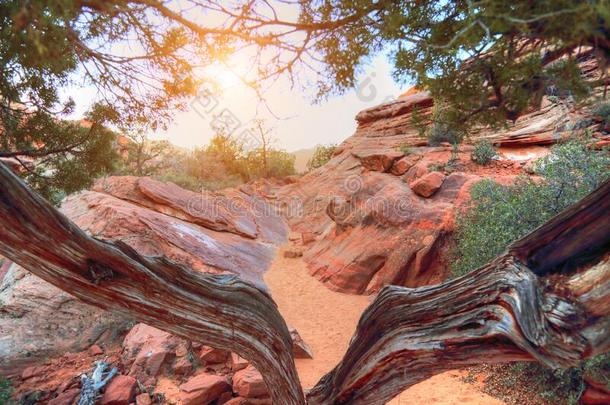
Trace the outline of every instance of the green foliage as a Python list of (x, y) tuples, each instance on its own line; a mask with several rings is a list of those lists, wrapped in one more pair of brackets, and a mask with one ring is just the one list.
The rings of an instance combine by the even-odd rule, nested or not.
[(610, 102), (601, 102), (594, 106), (592, 110), (592, 114), (601, 121), (602, 127), (606, 127), (606, 128), (610, 127)]
[(410, 146), (405, 144), (398, 146), (398, 150), (406, 155), (412, 154), (413, 152), (413, 148)]
[[(88, 129), (76, 123), (66, 122), (57, 122), (46, 126), (36, 133), (45, 135), (38, 137), (30, 137), (25, 135), (16, 137), (7, 137), (9, 142), (21, 139), (31, 145), (46, 143), (44, 149), (59, 151), (36, 159), (31, 163), (25, 163), (23, 156), (17, 158), (24, 163), (20, 175), (31, 187), (54, 204), (58, 204), (62, 198), (69, 194), (90, 187), (96, 177), (112, 172), (117, 165), (118, 157), (113, 146), (116, 138), (113, 132), (99, 125), (95, 124)], [(35, 146), (24, 146), (29, 150), (34, 150)]]
[(174, 163), (180, 159), (181, 152), (176, 149), (168, 140), (150, 140), (144, 135), (131, 137), (124, 149), (124, 158), (119, 172), (125, 174), (139, 176), (153, 176), (158, 175), (168, 170)]
[(12, 403), (11, 398), (13, 392), (13, 388), (10, 380), (4, 378), (0, 376), (0, 405), (8, 405)]
[[(185, 96), (192, 94), (194, 81), (189, 66), (175, 56), (185, 44), (184, 35), (174, 28), (163, 29), (145, 8), (119, 7), (112, 1), (94, 7), (75, 0), (39, 0), (27, 1), (7, 0), (0, 3), (0, 134), (0, 157), (11, 157), (23, 162), (21, 174), (27, 183), (52, 202), (57, 203), (65, 195), (89, 186), (96, 177), (112, 171), (117, 161), (113, 148), (114, 136), (109, 127), (125, 130), (136, 128), (155, 128), (167, 123), (171, 109), (178, 107)], [(82, 123), (67, 121), (66, 117), (75, 111), (75, 102), (64, 94), (70, 94), (75, 83), (85, 83), (94, 87), (99, 98), (83, 108), (88, 110)], [(151, 51), (144, 56), (114, 54), (116, 48), (130, 42), (136, 37), (141, 49)]]
[(252, 179), (264, 177), (273, 177), (280, 178), (296, 174), (295, 165), (295, 156), (292, 154), (282, 150), (268, 149), (264, 154), (261, 147), (247, 153), (246, 159), (248, 167), (248, 175), (249, 179)]
[[(543, 178), (537, 182), (527, 178), (519, 178), (514, 186), (504, 186), (489, 180), (484, 180), (474, 185), (472, 192), (472, 205), (466, 213), (458, 219), (458, 227), (456, 235), (457, 247), (452, 271), (454, 276), (459, 276), (486, 263), (503, 252), (511, 242), (525, 235), (588, 194), (610, 176), (610, 158), (606, 151), (593, 151), (587, 148), (586, 140), (573, 140), (554, 146), (550, 154), (536, 162), (535, 171)], [(580, 367), (554, 371), (533, 363), (519, 363), (511, 367), (512, 378), (532, 384), (540, 395), (555, 403), (576, 404), (584, 389), (584, 373), (592, 375), (606, 383), (610, 382), (610, 364), (608, 355), (601, 355), (586, 361)]]
[(574, 140), (554, 146), (549, 155), (539, 160), (535, 166), (536, 173), (542, 177), (542, 181), (534, 181), (529, 178), (519, 178), (513, 186), (504, 186), (489, 180), (484, 180), (474, 185), (471, 192), (472, 201), (470, 209), (458, 218), (456, 257), (452, 267), (453, 274), (457, 276), (479, 267), (503, 252), (511, 242), (525, 235), (589, 193), (610, 176), (610, 158), (606, 152), (591, 151), (587, 148), (585, 140)]
[(584, 361), (579, 366), (566, 369), (551, 370), (538, 363), (525, 362), (512, 364), (506, 372), (501, 373), (500, 377), (504, 385), (527, 383), (534, 392), (539, 392), (540, 396), (552, 403), (556, 404), (577, 405), (585, 387), (585, 379), (591, 379), (606, 385), (610, 384), (610, 354), (602, 354)]
[(600, 66), (605, 66), (610, 54), (607, 40), (610, 18), (607, 1), (576, 2), (569, 0), (545, 0), (533, 2), (510, 2), (495, 0), (482, 2), (448, 1), (366, 1), (320, 0), (307, 4), (301, 17), (303, 21), (350, 21), (326, 35), (316, 46), (323, 55), (332, 83), (326, 83), (324, 90), (339, 91), (353, 85), (359, 66), (384, 49), (391, 49), (395, 79), (405, 82), (415, 80), (415, 85), (430, 92), (436, 102), (444, 101), (452, 112), (451, 120), (456, 123), (465, 122), (468, 126), (487, 125), (498, 126), (515, 119), (529, 107), (538, 104), (547, 92), (577, 100), (589, 94), (591, 90), (577, 68), (578, 59), (566, 56), (583, 44), (599, 49)]
[(215, 135), (205, 148), (199, 148), (187, 153), (178, 153), (174, 151), (169, 157), (170, 163), (165, 165), (163, 170), (152, 174), (159, 180), (173, 182), (186, 189), (197, 191), (202, 189), (217, 190), (229, 187), (234, 187), (245, 182), (260, 178), (283, 177), (295, 174), (294, 162), (295, 156), (282, 150), (273, 149), (268, 146), (246, 151), (243, 143), (238, 139), (222, 135)]
[(308, 171), (310, 171), (320, 167), (327, 163), (332, 157), (335, 151), (337, 146), (334, 144), (327, 145), (316, 145), (314, 152), (312, 156), (307, 163), (307, 167)]
[(496, 151), (492, 143), (486, 140), (481, 140), (474, 145), (474, 149), (471, 154), (471, 160), (476, 163), (480, 165), (486, 165), (490, 163), (492, 159), (497, 155)]

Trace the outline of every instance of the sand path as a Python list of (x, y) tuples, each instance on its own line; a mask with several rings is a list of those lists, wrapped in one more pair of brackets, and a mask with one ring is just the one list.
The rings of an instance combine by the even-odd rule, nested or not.
[[(304, 262), (300, 259), (283, 258), (283, 251), (279, 251), (276, 258), (268, 272), (264, 274), (264, 279), (288, 324), (296, 328), (304, 340), (313, 349), (315, 359), (296, 359), (296, 365), (303, 386), (307, 388), (312, 387), (324, 374), (332, 369), (341, 359), (346, 350), (361, 314), (370, 301), (370, 297), (343, 294), (331, 291), (308, 274)], [(463, 372), (451, 371), (433, 377), (414, 386), (405, 391), (388, 404), (395, 405), (502, 405), (502, 402), (479, 391), (475, 385), (462, 381)]]

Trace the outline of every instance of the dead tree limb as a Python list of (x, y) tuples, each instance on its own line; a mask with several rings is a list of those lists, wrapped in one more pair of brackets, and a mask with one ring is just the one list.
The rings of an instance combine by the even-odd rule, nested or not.
[(383, 404), (410, 386), (443, 371), (484, 363), (520, 361), (538, 361), (552, 368), (576, 366), (581, 360), (610, 350), (610, 215), (610, 182), (606, 182), (595, 192), (510, 247), (506, 254), (469, 274), (439, 285), (414, 289), (387, 286), (363, 314), (349, 348), (342, 361), (308, 393), (308, 404)]
[(92, 305), (121, 312), (181, 337), (233, 351), (248, 359), (263, 375), (274, 403), (290, 405), (303, 405), (305, 401), (294, 364), (290, 334), (275, 304), (268, 294), (234, 276), (205, 274), (191, 270), (162, 258), (143, 257), (125, 243), (102, 241), (88, 236), (42, 198), (34, 193), (4, 165), (0, 163), (0, 253), (50, 283)]
[[(344, 359), (308, 393), (307, 404), (383, 404), (406, 388), (439, 372), (486, 362), (538, 361), (550, 367), (565, 367), (577, 364), (580, 360), (610, 350), (610, 342), (610, 185), (608, 181), (588, 197), (510, 247), (507, 253), (472, 273), (439, 285), (413, 289), (398, 287), (386, 287), (364, 313)], [(255, 287), (234, 277), (197, 273), (163, 259), (143, 257), (124, 244), (104, 242), (88, 236), (44, 200), (33, 193), (5, 167), (0, 164), (0, 252), (47, 281), (93, 305), (120, 311), (177, 335), (234, 351), (248, 359), (262, 372), (275, 404), (305, 404), (291, 353), (291, 342), (286, 325), (270, 297)]]

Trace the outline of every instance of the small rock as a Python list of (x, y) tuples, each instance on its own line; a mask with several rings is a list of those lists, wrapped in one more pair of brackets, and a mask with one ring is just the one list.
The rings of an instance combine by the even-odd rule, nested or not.
[(76, 388), (74, 389), (66, 390), (60, 394), (55, 398), (50, 400), (47, 405), (72, 405), (77, 398), (80, 394), (80, 389)]
[(421, 196), (425, 198), (429, 198), (441, 187), (443, 182), (445, 178), (445, 175), (439, 172), (433, 172), (423, 176), (419, 179), (414, 181), (410, 186), (414, 193)]
[(150, 405), (152, 404), (152, 400), (149, 394), (147, 393), (142, 393), (136, 397), (136, 405)]
[(316, 239), (315, 233), (311, 232), (303, 232), (301, 235), (301, 240), (303, 245), (306, 245), (315, 241)]
[(174, 364), (173, 369), (174, 374), (177, 375), (185, 376), (190, 374), (193, 370), (193, 366), (186, 356), (185, 357), (181, 357), (177, 358)]
[(390, 169), (390, 173), (397, 176), (400, 176), (406, 173), (410, 168), (414, 166), (421, 157), (421, 155), (412, 154), (395, 161)]
[(229, 391), (222, 393), (218, 399), (217, 400), (217, 405), (221, 405), (225, 404), (233, 399), (233, 395), (232, 391)]
[(287, 249), (289, 250), (285, 250), (283, 254), (285, 258), (296, 258), (301, 257), (303, 256), (303, 252), (301, 250), (297, 249)]
[(384, 151), (364, 152), (354, 153), (353, 156), (357, 158), (366, 169), (373, 171), (383, 172), (387, 172), (391, 167), (394, 161), (403, 157), (405, 153), (398, 151), (391, 150), (393, 151)]
[(180, 386), (180, 398), (183, 405), (206, 405), (216, 400), (225, 392), (230, 391), (230, 386), (225, 377), (208, 374), (203, 373), (191, 378), (185, 383)]
[(269, 395), (268, 390), (260, 373), (250, 364), (248, 367), (235, 373), (233, 380), (233, 390), (242, 397), (249, 398), (265, 397)]
[(242, 370), (249, 366), (249, 362), (247, 360), (234, 353), (231, 353), (231, 370), (234, 372)]
[(230, 352), (225, 350), (213, 348), (207, 346), (203, 346), (200, 351), (198, 357), (204, 365), (213, 364), (218, 364), (226, 362), (229, 358)]
[(293, 342), (293, 354), (295, 358), (304, 358), (313, 359), (313, 352), (309, 346), (305, 343), (295, 328), (288, 328)]
[(100, 355), (104, 353), (103, 349), (99, 346), (97, 345), (93, 345), (89, 348), (88, 353), (92, 356), (96, 356)]
[(103, 396), (99, 403), (101, 405), (129, 405), (133, 400), (135, 396), (136, 386), (136, 379), (130, 376), (122, 375), (118, 375), (113, 378), (107, 386)]

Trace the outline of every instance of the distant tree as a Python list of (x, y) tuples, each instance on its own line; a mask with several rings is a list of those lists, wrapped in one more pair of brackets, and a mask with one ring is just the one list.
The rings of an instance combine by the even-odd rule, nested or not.
[(332, 157), (334, 153), (336, 148), (336, 144), (330, 144), (328, 145), (316, 145), (312, 157), (308, 160), (307, 165), (308, 171), (318, 168), (322, 166), (328, 162)]
[[(418, 87), (430, 91), (437, 105), (446, 104), (445, 119), (454, 126), (499, 125), (516, 118), (530, 106), (539, 104), (544, 94), (575, 99), (588, 95), (591, 86), (608, 84), (607, 74), (588, 80), (577, 69), (578, 57), (594, 56), (605, 73), (610, 55), (610, 23), (608, 0), (577, 2), (570, 0), (545, 0), (532, 2), (458, 1), (320, 0), (290, 4), (281, 1), (191, 2), (192, 7), (180, 8), (180, 3), (159, 0), (93, 1), (67, 0), (8, 0), (0, 3), (0, 127), (3, 139), (2, 154), (58, 156), (65, 163), (65, 152), (96, 145), (91, 151), (101, 152), (104, 136), (95, 129), (86, 135), (99, 140), (84, 141), (81, 130), (66, 128), (62, 120), (76, 108), (73, 100), (63, 96), (72, 85), (84, 83), (95, 88), (96, 96), (88, 107), (92, 122), (130, 134), (165, 127), (176, 110), (186, 107), (186, 102), (196, 91), (195, 67), (208, 65), (235, 53), (245, 52), (253, 62), (253, 76), (243, 79), (260, 93), (260, 83), (271, 83), (281, 74), (294, 79), (307, 68), (315, 71), (320, 97), (353, 87), (364, 63), (377, 53), (389, 50), (395, 67), (394, 76), (400, 81), (415, 81)], [(296, 13), (278, 13), (279, 8), (294, 7)], [(60, 175), (48, 188), (62, 188)], [(280, 15), (298, 15), (290, 20)], [(101, 170), (85, 175), (97, 175)]]
[(156, 175), (171, 166), (174, 161), (178, 158), (176, 149), (169, 141), (163, 140), (151, 140), (143, 134), (129, 137), (130, 141), (126, 147), (126, 156), (123, 165), (123, 172), (138, 176), (147, 176)]
[(262, 177), (269, 177), (269, 149), (274, 142), (275, 141), (272, 136), (272, 129), (266, 127), (265, 121), (258, 119), (253, 121), (253, 131), (256, 135), (257, 139), (256, 140), (258, 144), (257, 153), (253, 155), (256, 156), (258, 153), (259, 159), (257, 159), (262, 167)]
[(294, 165), (296, 159), (294, 155), (283, 150), (273, 149), (264, 150), (262, 147), (249, 152), (247, 159), (249, 167), (250, 179), (262, 178), (269, 178), (274, 177), (279, 178), (295, 174), (296, 170)]

